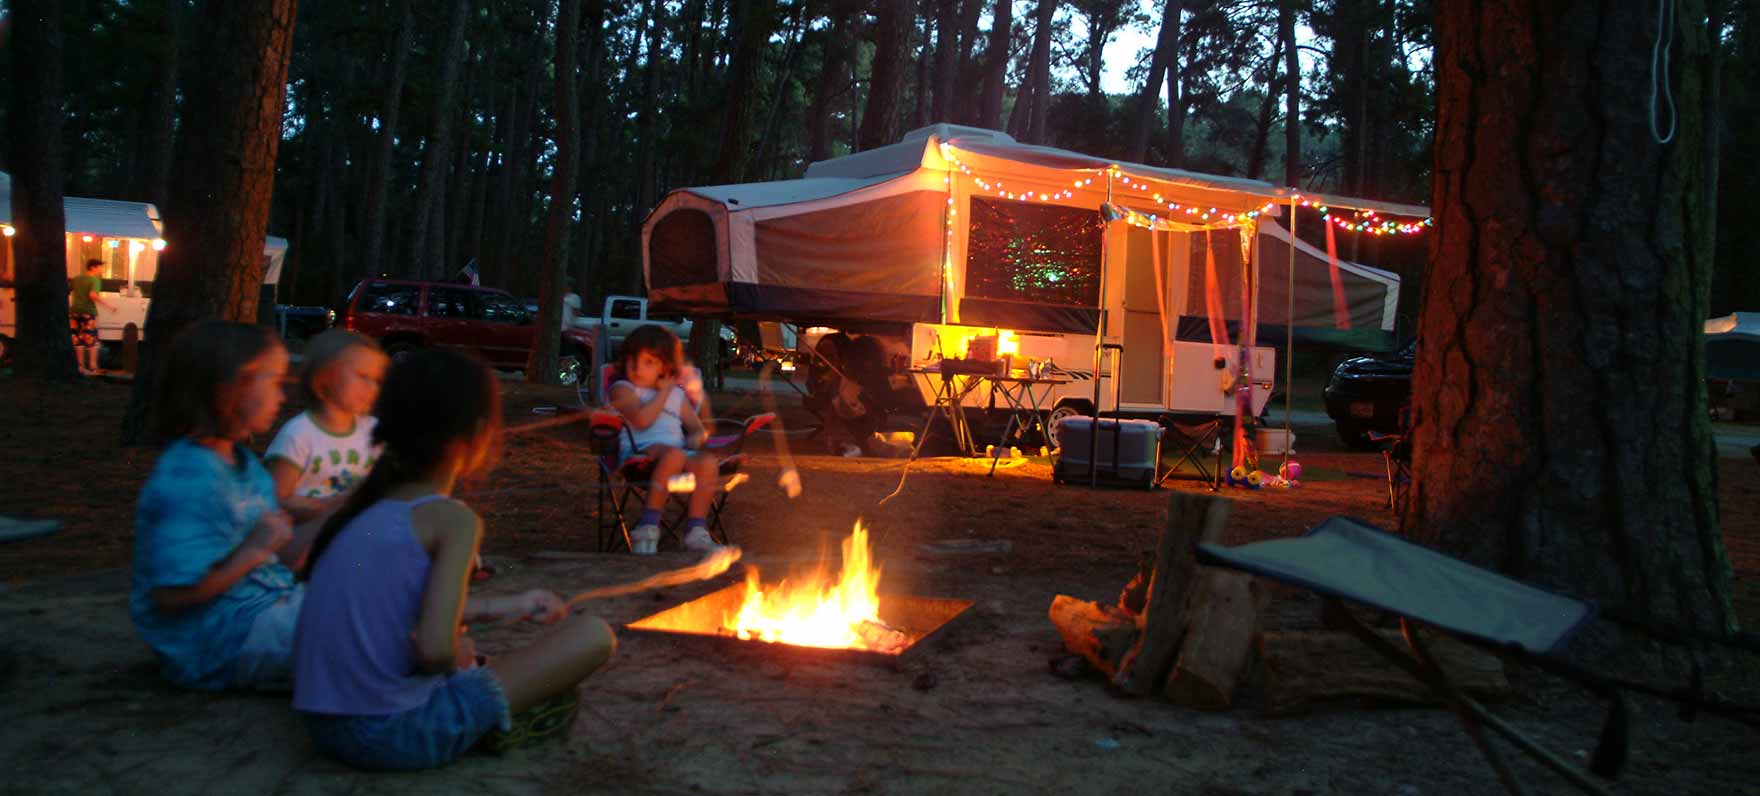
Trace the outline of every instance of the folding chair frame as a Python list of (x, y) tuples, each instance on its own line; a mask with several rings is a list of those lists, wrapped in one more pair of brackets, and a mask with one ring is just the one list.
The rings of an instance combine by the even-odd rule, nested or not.
[[(630, 503), (646, 506), (652, 487), (653, 458), (638, 454), (620, 463), (616, 460), (624, 437), (634, 443), (633, 429), (614, 412), (596, 412), (592, 421), (593, 446), (599, 471), (597, 541), (598, 549), (605, 552), (615, 551), (620, 543), (624, 549), (633, 549), (630, 536), (634, 526), (629, 519)], [(707, 512), (706, 523), (708, 534), (720, 545), (732, 544), (722, 514), (727, 500), (749, 458), (743, 451), (745, 439), (774, 420), (774, 415), (766, 413), (741, 421), (717, 420), (723, 423), (739, 423), (740, 431), (736, 434), (710, 438), (702, 451), (718, 455), (718, 491)], [(688, 502), (687, 495), (669, 495), (663, 509), (661, 537), (681, 541), (680, 534), (687, 516), (681, 512), (669, 521), (665, 519), (665, 509), (673, 504)]]
[[(1221, 419), (1213, 419), (1195, 427), (1202, 432), (1199, 436), (1193, 436), (1186, 431), (1186, 427), (1170, 421), (1164, 422), (1164, 438), (1169, 430), (1178, 435), (1186, 444), (1184, 451), (1166, 471), (1157, 477), (1155, 484), (1159, 486), (1174, 475), (1184, 462), (1191, 462), (1209, 491), (1219, 491), (1224, 468), (1222, 447), (1218, 444), (1223, 430)], [(1201, 455), (1206, 445), (1213, 447), (1217, 456), (1214, 471), (1206, 467)]]

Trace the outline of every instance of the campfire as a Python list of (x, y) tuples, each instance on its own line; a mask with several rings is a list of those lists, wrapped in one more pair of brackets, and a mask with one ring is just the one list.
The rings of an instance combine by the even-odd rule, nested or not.
[(767, 584), (756, 567), (747, 567), (747, 580), (627, 625), (629, 630), (717, 638), (736, 643), (759, 642), (788, 647), (838, 651), (861, 659), (896, 660), (971, 606), (969, 601), (880, 594), (881, 569), (873, 560), (866, 529), (858, 523), (851, 536), (841, 542), (842, 566), (834, 575), (823, 562), (808, 573)]

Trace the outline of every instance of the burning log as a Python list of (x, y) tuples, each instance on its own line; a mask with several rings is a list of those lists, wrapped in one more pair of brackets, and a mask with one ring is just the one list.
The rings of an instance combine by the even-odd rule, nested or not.
[(863, 648), (887, 654), (897, 654), (910, 645), (911, 641), (910, 635), (878, 620), (861, 620), (854, 624), (854, 633), (861, 641)]
[(1141, 635), (1119, 664), (1111, 679), (1113, 684), (1123, 692), (1135, 695), (1147, 694), (1164, 683), (1188, 624), (1189, 595), (1196, 580), (1195, 546), (1199, 543), (1220, 541), (1231, 507), (1227, 500), (1209, 495), (1175, 492), (1170, 496), (1169, 521), (1156, 550), (1154, 573), (1149, 586), (1149, 594), (1140, 619)]
[(1119, 662), (1134, 643), (1138, 634), (1135, 617), (1116, 607), (1078, 599), (1065, 595), (1055, 595), (1049, 610), (1049, 618), (1057, 629), (1067, 648), (1087, 660), (1094, 668), (1110, 677), (1116, 672)]
[[(1265, 712), (1274, 715), (1298, 712), (1317, 703), (1340, 700), (1361, 700), (1373, 703), (1435, 704), (1434, 695), (1427, 687), (1347, 633), (1332, 631), (1265, 632), (1260, 639), (1260, 654), (1265, 674)], [(1424, 637), (1429, 650), (1457, 687), (1467, 694), (1484, 698), (1506, 698), (1511, 691), (1500, 658), (1450, 638), (1433, 634)], [(1397, 646), (1405, 644), (1398, 630), (1377, 631)]]
[(1200, 574), (1198, 585), (1191, 591), (1187, 612), (1190, 621), (1175, 665), (1165, 684), (1164, 694), (1175, 703), (1199, 709), (1223, 709), (1230, 705), (1238, 681), (1247, 670), (1258, 625), (1258, 617), (1266, 598), (1249, 574), (1206, 567)]

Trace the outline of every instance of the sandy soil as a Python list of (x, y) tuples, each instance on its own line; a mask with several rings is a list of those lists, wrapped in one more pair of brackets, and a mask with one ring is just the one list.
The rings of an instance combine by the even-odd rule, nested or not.
[[(58, 535), (0, 547), (0, 644), (14, 656), (0, 683), (0, 793), (34, 792), (921, 793), (1494, 793), (1499, 786), (1452, 716), (1439, 710), (1339, 708), (1293, 718), (1264, 718), (1251, 682), (1232, 712), (1206, 713), (1112, 696), (1098, 680), (1057, 678), (1047, 664), (1062, 652), (1044, 611), (1054, 593), (1110, 600), (1165, 523), (1167, 492), (1053, 487), (1046, 464), (1028, 461), (984, 477), (985, 463), (938, 457), (915, 465), (899, 498), (874, 508), (897, 484), (902, 461), (808, 455), (796, 439), (805, 493), (791, 503), (772, 487), (781, 460), (759, 445), (750, 484), (730, 504), (729, 522), (751, 561), (770, 573), (802, 567), (845, 535), (859, 515), (875, 530), (887, 590), (972, 600), (968, 613), (900, 667), (828, 663), (765, 648), (739, 650), (624, 632), (619, 655), (583, 690), (584, 708), (567, 741), (496, 757), (472, 756), (445, 770), (412, 775), (365, 774), (315, 756), (283, 697), (191, 694), (164, 687), (126, 619), (133, 497), (152, 462), (150, 451), (118, 449), (113, 441), (127, 387), (93, 382), (42, 393), (9, 381), (0, 386), (0, 514), (61, 519)], [(582, 427), (564, 426), (510, 437), (503, 467), (464, 494), (488, 519), (486, 553), (499, 572), (481, 588), (496, 592), (543, 586), (563, 593), (632, 580), (691, 560), (676, 551), (650, 559), (592, 552), (596, 485)], [(1685, 724), (1664, 704), (1640, 701), (1623, 793), (1756, 793), (1758, 733), (1712, 718)], [(1292, 535), (1331, 514), (1348, 513), (1389, 526), (1378, 456), (1334, 450), (1326, 428), (1297, 428), (1311, 478), (1297, 491), (1235, 492), (1229, 542)], [(1497, 712), (1561, 753), (1580, 759), (1592, 748), (1604, 708), (1583, 693), (1524, 669), (1510, 670), (1518, 695)], [(1727, 543), (1736, 567), (1739, 611), (1750, 627), (1760, 622), (1760, 478), (1751, 458), (1723, 459), (1719, 492)], [(725, 585), (729, 576), (713, 582), (598, 602), (592, 608), (614, 623), (628, 622)], [(509, 383), (506, 392), (509, 425), (543, 419), (532, 407), (573, 399), (561, 391)], [(1318, 603), (1302, 593), (1276, 588), (1267, 627), (1313, 626)], [(948, 539), (1009, 540), (1008, 553), (956, 558), (928, 555), (920, 545)], [(516, 644), (540, 631), (509, 624), (479, 632), (483, 648)], [(1524, 762), (1517, 765), (1538, 793), (1566, 792), (1560, 781)], [(736, 416), (760, 409), (751, 396), (723, 395), (720, 414)]]

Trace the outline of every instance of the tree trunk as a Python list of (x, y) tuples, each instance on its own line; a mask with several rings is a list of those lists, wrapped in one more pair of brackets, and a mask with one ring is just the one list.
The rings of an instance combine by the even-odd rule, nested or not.
[(527, 381), (544, 384), (557, 384), (563, 287), (566, 276), (566, 252), (569, 229), (572, 224), (579, 139), (578, 86), (576, 80), (576, 52), (579, 33), (581, 0), (561, 0), (556, 25), (556, 68), (555, 97), (557, 118), (556, 155), (553, 167), (551, 204), (545, 237), (544, 262), (539, 281), (539, 314), (535, 340), (527, 366)]
[(1039, 0), (1036, 11), (1036, 27), (1032, 53), (1028, 71), (1028, 79), (1033, 85), (1033, 102), (1027, 124), (1025, 141), (1034, 144), (1048, 144), (1047, 128), (1050, 99), (1050, 85), (1049, 81), (1051, 45), (1057, 0)]
[(13, 365), (20, 376), (71, 381), (77, 374), (68, 327), (68, 280), (65, 257), (65, 222), (62, 191), (63, 75), (64, 44), (62, 3), (57, 0), (18, 0), (14, 5), (11, 50), (12, 103), (7, 116), (10, 141), (7, 154), (12, 167), (13, 248), (17, 285), (15, 310), (19, 343)]
[(1145, 163), (1148, 145), (1153, 128), (1163, 77), (1178, 51), (1182, 10), (1182, 0), (1165, 0), (1163, 18), (1148, 73), (1138, 98), (1131, 136), (1131, 145), (1127, 155), (1129, 161)]
[(810, 163), (828, 159), (832, 152), (831, 120), (834, 103), (841, 92), (840, 87), (847, 85), (848, 59), (851, 45), (849, 23), (851, 12), (850, 3), (843, 0), (832, 0), (829, 10), (829, 23), (822, 39), (822, 54), (819, 74), (814, 82), (814, 95), (808, 111), (808, 158)]
[(1010, 45), (1012, 20), (1012, 0), (996, 0), (985, 55), (985, 70), (977, 126), (987, 129), (1000, 130), (1002, 123), (1002, 112), (1006, 91), (1006, 79)]
[(660, 41), (662, 26), (658, 18), (659, 5), (655, 0), (647, 0), (643, 15), (647, 20), (646, 53), (641, 80), (642, 97), (637, 116), (636, 133), (638, 149), (637, 190), (637, 216), (645, 215), (656, 203), (657, 183), (655, 172), (655, 155), (658, 144), (655, 140), (654, 125), (658, 101), (657, 90), (660, 53)]
[(908, 58), (908, 47), (913, 20), (912, 3), (908, 0), (878, 0), (876, 47), (870, 80), (870, 87), (866, 109), (863, 114), (858, 141), (858, 149), (867, 150), (897, 142), (901, 136), (899, 106), (902, 96)]
[(1265, 68), (1267, 77), (1255, 131), (1255, 135), (1250, 152), (1247, 173), (1248, 179), (1259, 179), (1263, 172), (1269, 135), (1279, 89), (1278, 64), (1281, 60), (1284, 41), (1280, 34), (1276, 40), (1272, 55)]
[(973, 53), (978, 37), (977, 25), (983, 6), (983, 0), (961, 0), (958, 21), (958, 53), (955, 71), (955, 83), (951, 91), (951, 120), (964, 125), (974, 125), (978, 118), (979, 93), (984, 83), (981, 70), (973, 59)]
[(297, 0), (230, 0), (203, 5), (197, 18), (195, 55), (184, 89), (186, 108), (177, 145), (176, 170), (170, 200), (162, 212), (168, 247), (161, 253), (143, 338), (142, 356), (122, 430), (125, 444), (140, 443), (149, 423), (163, 353), (185, 326), (201, 318), (216, 318), (255, 323), (263, 278), (263, 250), (280, 140), (287, 74)]
[(924, 14), (922, 28), (918, 32), (913, 24), (913, 31), (920, 33), (921, 46), (916, 50), (914, 84), (910, 129), (919, 129), (928, 124), (933, 78), (931, 63), (934, 58), (933, 35), (933, 18)]
[(416, 199), (411, 219), (409, 272), (420, 278), (437, 279), (447, 277), (443, 251), (435, 245), (435, 227), (443, 227), (447, 174), (451, 158), (456, 88), (465, 51), (465, 32), (471, 0), (452, 0), (444, 48), (440, 55), (440, 73), (433, 120), (423, 156)]
[(960, 0), (934, 0), (937, 4), (935, 51), (933, 81), (933, 97), (929, 118), (932, 123), (953, 122), (956, 110), (954, 103), (958, 75), (959, 55), (959, 24)]
[(1186, 113), (1186, 106), (1183, 91), (1181, 60), (1176, 49), (1176, 55), (1169, 67), (1166, 88), (1168, 111), (1168, 142), (1165, 160), (1167, 166), (1171, 168), (1181, 168), (1184, 163), (1184, 145)]
[(763, 57), (773, 26), (773, 0), (735, 0), (734, 32), (736, 44), (729, 70), (730, 76), (727, 90), (728, 102), (723, 123), (722, 142), (715, 170), (715, 182), (723, 184), (740, 182), (744, 179), (750, 157), (755, 105), (761, 99), (756, 96)]
[(370, 166), (363, 218), (365, 244), (363, 248), (364, 266), (362, 272), (369, 275), (383, 271), (385, 267), (384, 257), (385, 217), (389, 185), (394, 173), (393, 163), (394, 145), (402, 103), (402, 92), (415, 27), (411, 0), (398, 0), (397, 29), (389, 58), (381, 104), (376, 152)]
[[(1652, 140), (1648, 103), (1651, 49), (1658, 23), (1655, 5), (1636, 0), (1561, 8), (1535, 3), (1484, 6), (1468, 0), (1440, 3), (1437, 52), (1439, 115), (1432, 208), (1436, 221), (1419, 331), (1421, 343), (1414, 376), (1415, 480), (1406, 517), (1424, 536), (1466, 559), (1615, 611), (1681, 630), (1722, 634), (1733, 629), (1729, 564), (1719, 531), (1714, 446), (1708, 420), (1700, 339), (1711, 276), (1704, 205), (1703, 121), (1697, 112), (1681, 113), (1671, 144)], [(1703, 1), (1684, 0), (1678, 14), (1676, 107), (1698, 110), (1705, 91)]]
[(162, 17), (164, 27), (154, 39), (155, 57), (140, 120), (140, 134), (135, 149), (135, 166), (131, 192), (137, 200), (163, 207), (166, 202), (174, 140), (178, 50), (178, 28), (182, 13), (182, 3), (173, 0), (159, 4), (163, 7), (156, 10)]
[(1299, 100), (1301, 79), (1298, 52), (1295, 42), (1295, 0), (1281, 0), (1278, 13), (1279, 37), (1290, 45), (1284, 48), (1285, 64), (1285, 134), (1286, 140), (1284, 185), (1299, 187), (1301, 161)]

